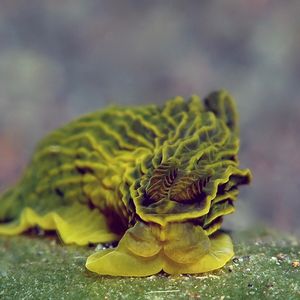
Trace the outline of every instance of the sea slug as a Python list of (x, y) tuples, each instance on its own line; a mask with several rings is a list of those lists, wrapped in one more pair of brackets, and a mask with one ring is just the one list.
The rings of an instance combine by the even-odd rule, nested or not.
[(234, 253), (231, 238), (220, 230), (223, 216), (233, 212), (239, 185), (246, 184), (251, 180), (251, 171), (239, 169), (237, 156), (239, 147), (237, 113), (233, 99), (226, 91), (218, 91), (211, 94), (202, 101), (196, 95), (187, 100), (177, 96), (160, 106), (153, 105), (130, 107), (112, 107), (85, 115), (52, 132), (39, 143), (28, 167), (18, 184), (4, 193), (0, 198), (0, 235), (15, 235), (37, 226), (45, 230), (56, 230), (64, 243), (81, 245), (119, 241), (116, 248), (99, 251), (87, 258), (86, 266), (89, 270), (103, 275), (124, 276), (146, 276), (163, 271), (170, 274), (201, 273), (220, 268), (231, 259)]

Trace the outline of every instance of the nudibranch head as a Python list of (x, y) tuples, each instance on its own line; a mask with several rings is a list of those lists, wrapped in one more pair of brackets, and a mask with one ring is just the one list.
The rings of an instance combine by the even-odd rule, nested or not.
[(163, 137), (157, 137), (155, 150), (151, 153), (145, 152), (137, 161), (136, 167), (129, 170), (124, 174), (123, 190), (123, 201), (135, 216), (136, 223), (125, 234), (116, 249), (94, 254), (87, 260), (87, 269), (102, 274), (129, 276), (147, 276), (163, 270), (168, 274), (189, 273), (201, 273), (220, 268), (234, 255), (233, 246), (229, 236), (218, 231), (222, 225), (223, 216), (231, 213), (235, 210), (234, 205), (238, 195), (238, 186), (249, 183), (251, 176), (249, 169), (243, 170), (239, 169), (237, 157), (239, 146), (236, 109), (232, 99), (225, 91), (210, 94), (204, 101), (204, 106), (196, 95), (188, 101), (178, 98), (172, 100), (167, 104), (169, 111), (177, 109), (177, 113), (171, 112), (177, 125), (173, 133)]

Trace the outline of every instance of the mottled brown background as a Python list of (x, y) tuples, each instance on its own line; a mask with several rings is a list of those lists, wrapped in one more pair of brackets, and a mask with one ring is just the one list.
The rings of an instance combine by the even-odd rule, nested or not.
[(20, 175), (30, 156), (36, 143), (44, 134), (80, 114), (100, 108), (109, 103), (130, 104), (151, 103), (162, 103), (165, 99), (175, 95), (189, 96), (195, 92), (203, 96), (212, 90), (222, 87), (228, 89), (237, 100), (241, 121), (241, 162), (253, 170), (254, 178), (252, 186), (242, 189), (237, 213), (227, 218), (227, 226), (243, 228), (258, 224), (268, 224), (276, 230), (287, 230), (300, 234), (300, 103), (299, 89), (300, 67), (300, 1), (250, 0), (246, 1), (234, 0), (214, 1), (210, 0), (192, 1), (135, 1), (41, 0), (11, 1), (0, 1), (0, 191), (12, 184)]

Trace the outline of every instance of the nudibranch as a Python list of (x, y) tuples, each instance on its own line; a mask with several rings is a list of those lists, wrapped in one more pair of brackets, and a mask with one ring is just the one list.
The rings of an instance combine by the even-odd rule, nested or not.
[(233, 212), (238, 193), (238, 186), (249, 183), (252, 175), (248, 169), (242, 170), (238, 168), (239, 139), (236, 108), (232, 98), (225, 90), (211, 93), (203, 101), (195, 95), (186, 100), (178, 96), (160, 105), (150, 105), (131, 107), (114, 106), (82, 116), (50, 134), (39, 143), (28, 167), (18, 184), (4, 193), (0, 199), (0, 235), (16, 235), (36, 226), (45, 230), (56, 230), (64, 243), (83, 245), (118, 241), (118, 246), (96, 252), (87, 258), (86, 268), (101, 275), (124, 276), (147, 276), (163, 271), (169, 274), (187, 274), (207, 272), (223, 267), (234, 255), (232, 242), (229, 236), (220, 230), (224, 216)]

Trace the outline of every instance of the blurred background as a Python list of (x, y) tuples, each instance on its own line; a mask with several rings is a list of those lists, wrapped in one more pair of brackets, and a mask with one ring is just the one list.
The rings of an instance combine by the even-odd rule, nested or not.
[(300, 65), (300, 1), (252, 0), (244, 1), (234, 0), (220, 1), (212, 0), (190, 1), (127, 1), (51, 0), (46, 1), (32, 0), (21, 1), (1, 0), (0, 5), (0, 192), (12, 184), (19, 178), (38, 140), (51, 130), (60, 126), (78, 115), (98, 109), (112, 103), (126, 105), (149, 103), (163, 103), (166, 99), (176, 95), (188, 96), (195, 93), (203, 97), (214, 89), (227, 88), (236, 99), (240, 114), (241, 136), (241, 147), (240, 158), (242, 167), (249, 167), (253, 172), (254, 178), (252, 186), (242, 188), (238, 209), (234, 215), (227, 217), (227, 227), (244, 229), (259, 224), (264, 224), (276, 230), (286, 230), (300, 235), (300, 95), (299, 91)]

